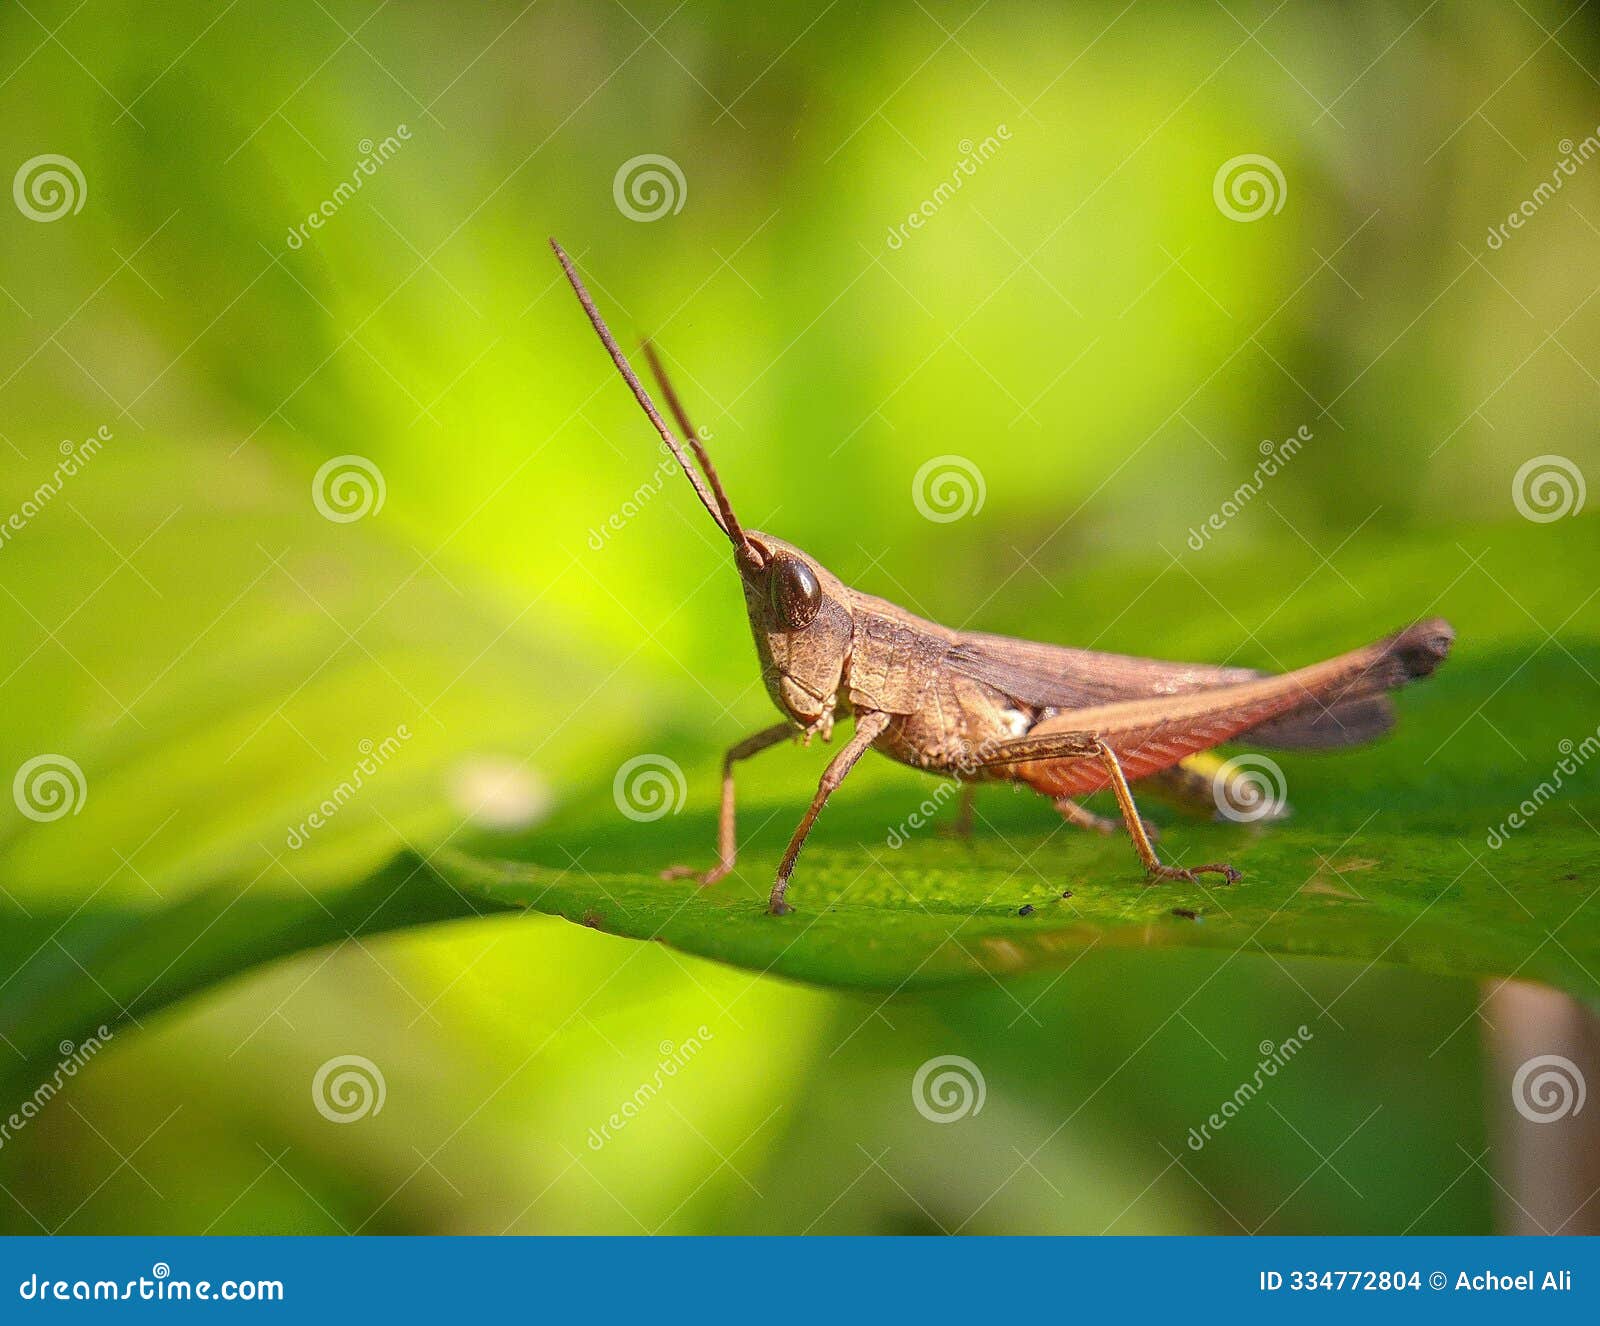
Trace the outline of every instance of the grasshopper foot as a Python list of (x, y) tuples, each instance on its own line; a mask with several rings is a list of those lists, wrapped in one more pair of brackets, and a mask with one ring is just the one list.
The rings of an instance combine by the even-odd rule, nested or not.
[(1209, 863), (1187, 868), (1165, 866), (1158, 863), (1147, 868), (1147, 881), (1153, 884), (1162, 880), (1175, 880), (1191, 883), (1199, 883), (1201, 875), (1208, 873), (1222, 875), (1224, 884), (1231, 885), (1241, 879), (1241, 873), (1230, 865), (1223, 863)]
[(660, 876), (663, 880), (692, 879), (701, 887), (707, 887), (721, 881), (730, 871), (731, 867), (725, 864), (720, 864), (706, 870), (700, 871), (687, 866), (675, 865), (661, 871)]
[(785, 900), (785, 896), (788, 885), (788, 878), (787, 874), (780, 872), (770, 893), (767, 914), (771, 916), (786, 916), (794, 913), (795, 908)]

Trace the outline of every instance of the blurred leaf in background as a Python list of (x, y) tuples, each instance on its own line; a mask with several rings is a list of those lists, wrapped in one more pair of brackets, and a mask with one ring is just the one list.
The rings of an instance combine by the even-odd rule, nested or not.
[[(1595, 515), (1600, 196), (1600, 30), (1573, 5), (963, 5), (205, 4), (94, 1), (0, 8), (0, 98), (13, 200), (0, 223), (0, 742), (8, 782), (30, 764), (71, 807), (15, 793), (0, 822), (7, 1083), (36, 1108), (0, 1140), (3, 1227), (16, 1232), (1488, 1231), (1509, 1161), (1492, 1128), (1510, 1084), (1486, 1075), (1480, 988), (1391, 964), (1479, 971), (1397, 924), (1377, 966), (1263, 950), (1082, 945), (1050, 969), (937, 993), (830, 993), (543, 917), (379, 933), (492, 904), (394, 871), (400, 852), (521, 859), (602, 900), (607, 880), (709, 852), (719, 752), (771, 719), (723, 550), (601, 356), (543, 244), (560, 235), (625, 339), (657, 338), (747, 522), (803, 545), (849, 583), (947, 623), (1107, 649), (1280, 668), (1340, 650), (1435, 611), (1461, 631), (1457, 657), (1404, 704), (1397, 738), (1372, 750), (1283, 761), (1299, 820), (1257, 836), (1166, 818), (1174, 843), (1240, 842), (1284, 886), (1341, 908), (1373, 868), (1403, 904), (1410, 883), (1521, 944), (1518, 971), (1592, 993), (1598, 766), (1581, 759), (1551, 799), (1537, 792), (1596, 730)], [(1048, 806), (987, 791), (974, 853), (923, 834), (915, 861), (1004, 871), (1033, 854), (1029, 885), (1127, 878), (1122, 845), (1056, 835)], [(745, 863), (716, 906), (755, 897), (819, 771), (821, 752), (769, 754), (742, 779)], [(821, 890), (936, 786), (878, 761), (836, 798), (807, 858)], [(680, 813), (642, 822), (617, 814), (612, 780), (636, 754), (663, 753), (685, 773)], [(959, 519), (928, 519), (916, 476), (951, 455), (976, 477)], [(972, 1104), (945, 1121), (912, 1088), (931, 1061), (958, 1060)], [(1303, 1046), (1224, 1129), (1192, 1137), (1290, 1037)], [(1538, 808), (1502, 855), (1485, 838), (1532, 796)]]

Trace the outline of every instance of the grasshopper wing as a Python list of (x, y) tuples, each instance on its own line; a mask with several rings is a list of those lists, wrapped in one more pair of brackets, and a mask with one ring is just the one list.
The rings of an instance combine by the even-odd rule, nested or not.
[(945, 657), (948, 665), (954, 671), (991, 685), (1022, 703), (1038, 707), (1070, 709), (1128, 699), (1176, 695), (1258, 679), (1262, 673), (1243, 668), (1172, 662), (1052, 645), (980, 633), (963, 633)]
[[(980, 633), (963, 633), (944, 660), (953, 671), (986, 683), (1023, 704), (1039, 708), (1073, 710), (1130, 700), (1177, 696), (1263, 679), (1267, 674), (1246, 668), (1166, 661), (1045, 644)], [(1266, 721), (1247, 732), (1251, 743), (1272, 748), (1324, 749), (1358, 744), (1383, 735), (1394, 723), (1394, 711), (1386, 697), (1373, 696), (1325, 704), (1310, 704)]]
[[(1289, 717), (1309, 723), (1306, 715), (1342, 705), (1362, 703), (1410, 680), (1429, 675), (1447, 655), (1454, 636), (1448, 624), (1436, 619), (1418, 624), (1374, 644), (1294, 672), (1166, 697), (1145, 697), (1050, 714), (1032, 727), (1029, 736), (1072, 731), (1098, 735), (1113, 749), (1130, 781), (1142, 778), (1274, 720)], [(1089, 760), (1034, 765), (1024, 779), (1050, 794), (1076, 796), (1100, 789), (1106, 782), (1103, 772)]]

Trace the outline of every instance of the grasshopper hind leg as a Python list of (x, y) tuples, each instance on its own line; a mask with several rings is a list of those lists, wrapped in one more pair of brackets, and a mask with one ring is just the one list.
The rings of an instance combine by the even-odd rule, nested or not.
[[(1227, 863), (1207, 863), (1191, 867), (1164, 866), (1156, 854), (1144, 822), (1139, 815), (1119, 760), (1109, 744), (1094, 732), (1061, 732), (1032, 734), (999, 744), (987, 753), (984, 764), (991, 767), (1090, 759), (1098, 762), (1115, 797), (1125, 825), (1149, 879), (1168, 879), (1197, 882), (1202, 874), (1219, 874), (1229, 885), (1240, 879), (1240, 872)], [(1076, 812), (1082, 809), (1071, 802)]]

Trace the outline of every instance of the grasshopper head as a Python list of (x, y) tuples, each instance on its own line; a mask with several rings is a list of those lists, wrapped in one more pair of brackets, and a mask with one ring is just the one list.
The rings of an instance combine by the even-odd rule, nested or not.
[(762, 668), (763, 679), (776, 705), (797, 722), (806, 727), (831, 720), (850, 646), (853, 624), (849, 593), (833, 574), (792, 544), (754, 530), (746, 535), (753, 557), (739, 556), (738, 563), (747, 611)]

